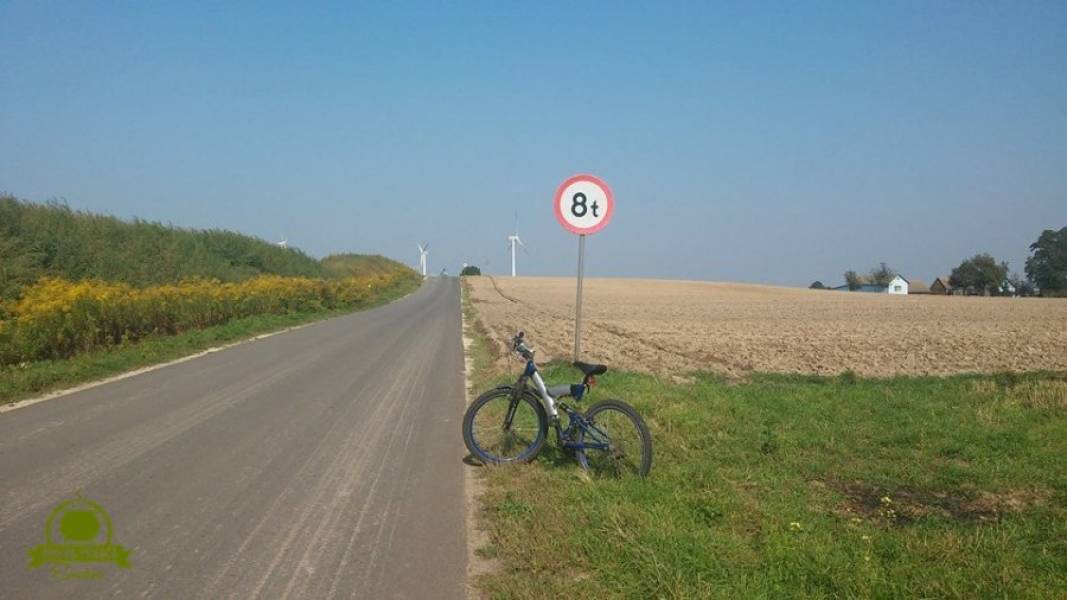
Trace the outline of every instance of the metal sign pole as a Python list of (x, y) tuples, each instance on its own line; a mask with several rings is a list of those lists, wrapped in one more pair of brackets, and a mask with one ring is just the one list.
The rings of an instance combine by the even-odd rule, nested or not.
[(581, 234), (579, 240), (577, 287), (576, 311), (575, 332), (574, 359), (576, 361), (580, 360), (580, 354), (581, 348), (580, 344), (581, 330), (582, 298), (584, 267), (584, 261), (585, 241), (586, 235)]

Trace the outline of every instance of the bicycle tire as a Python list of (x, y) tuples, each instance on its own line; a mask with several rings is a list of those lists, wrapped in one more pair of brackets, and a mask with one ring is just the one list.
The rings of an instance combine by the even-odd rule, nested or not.
[[(539, 454), (547, 438), (548, 420), (539, 398), (527, 390), (523, 390), (518, 397), (519, 407), (526, 406), (533, 410), (533, 418), (536, 423), (536, 432), (526, 447), (514, 456), (502, 456), (494, 453), (477, 440), (479, 435), (475, 433), (475, 419), (491, 402), (509, 399), (514, 395), (513, 386), (504, 386), (489, 391), (483, 394), (470, 405), (465, 413), (462, 427), (464, 442), (470, 454), (484, 464), (501, 464), (530, 462)], [(524, 413), (523, 418), (528, 421), (530, 416)], [(512, 431), (507, 431), (503, 433), (506, 437)]]
[[(640, 414), (630, 405), (620, 400), (608, 399), (592, 404), (585, 413), (584, 418), (595, 426), (598, 422), (598, 416), (603, 423), (603, 416), (610, 412), (622, 415), (633, 427), (637, 434), (637, 446), (628, 450), (640, 449), (640, 457), (614, 455), (621, 449), (613, 447), (611, 456), (607, 451), (591, 449), (578, 450), (577, 457), (583, 468), (599, 475), (606, 474), (597, 467), (602, 458), (605, 463), (616, 463), (617, 468), (628, 464), (632, 466), (632, 473), (644, 478), (650, 471), (652, 463), (652, 439), (648, 428)], [(579, 442), (585, 442), (586, 434), (583, 430), (580, 435)], [(612, 431), (604, 431), (610, 438)], [(621, 474), (616, 470), (615, 475)]]

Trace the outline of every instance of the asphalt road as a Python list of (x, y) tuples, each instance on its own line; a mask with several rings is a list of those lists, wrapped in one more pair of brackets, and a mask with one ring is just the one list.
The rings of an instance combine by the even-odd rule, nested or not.
[[(0, 598), (158, 597), (163, 598), (445, 598), (465, 596), (466, 542), (463, 449), (460, 430), (463, 407), (463, 369), (458, 280), (432, 277), (417, 293), (387, 306), (326, 321), (101, 386), (0, 414)], [(129, 569), (109, 564), (29, 568), (29, 549), (45, 542), (46, 521), (59, 503), (78, 494), (101, 505), (112, 521), (113, 542), (133, 551)], [(77, 517), (59, 517), (52, 524), (58, 542), (77, 535)], [(92, 542), (103, 541), (103, 528)]]

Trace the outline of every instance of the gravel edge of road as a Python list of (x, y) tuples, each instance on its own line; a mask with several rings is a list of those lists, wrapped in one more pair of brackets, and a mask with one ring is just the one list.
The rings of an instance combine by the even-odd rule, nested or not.
[[(478, 548), (486, 545), (489, 541), (488, 533), (478, 526), (479, 510), (482, 498), (486, 491), (485, 481), (474, 473), (474, 467), (465, 461), (464, 482), (466, 510), (467, 550), (468, 557), (467, 572), (467, 595), (471, 600), (486, 597), (476, 585), (475, 580), (478, 576), (492, 572), (499, 567), (498, 562), (481, 556), (477, 553)], [(469, 323), (465, 315), (464, 306), (469, 302), (461, 279), (459, 309), (461, 321), (461, 335), (464, 353), (464, 380), (465, 408), (471, 404), (473, 392), (471, 374), (474, 367), (470, 349), (474, 341), (468, 334)]]

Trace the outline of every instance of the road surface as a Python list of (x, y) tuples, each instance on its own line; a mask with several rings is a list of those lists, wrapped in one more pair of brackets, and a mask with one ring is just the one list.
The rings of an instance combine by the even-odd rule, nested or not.
[[(0, 414), (0, 598), (158, 597), (163, 598), (448, 598), (465, 596), (466, 544), (463, 447), (459, 428), (464, 404), (458, 280), (432, 277), (418, 292), (390, 305), (322, 322), (108, 384)], [(132, 550), (131, 568), (86, 564), (62, 568), (29, 568), (29, 549), (44, 543), (47, 519), (59, 503), (80, 494), (103, 507), (113, 523), (113, 543)], [(67, 531), (60, 516), (52, 525), (60, 542)]]

